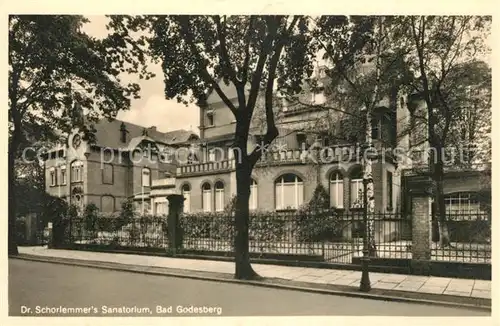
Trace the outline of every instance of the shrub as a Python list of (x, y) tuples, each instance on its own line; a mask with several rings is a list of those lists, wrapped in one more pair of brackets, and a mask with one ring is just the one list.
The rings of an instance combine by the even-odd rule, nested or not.
[(326, 191), (322, 185), (318, 185), (314, 191), (312, 198), (309, 202), (298, 210), (298, 220), (297, 231), (298, 240), (308, 242), (330, 240), (336, 236), (341, 226), (340, 220), (337, 217), (335, 210), (329, 207), (329, 197)]
[(97, 206), (95, 204), (91, 203), (91, 204), (86, 205), (84, 209), (83, 216), (85, 222), (85, 228), (88, 230), (96, 230), (97, 226), (97, 221), (99, 216), (99, 210)]

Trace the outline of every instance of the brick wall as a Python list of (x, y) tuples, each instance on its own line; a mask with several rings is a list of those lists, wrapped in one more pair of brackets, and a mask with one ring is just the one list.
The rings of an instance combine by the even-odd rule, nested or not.
[(412, 256), (413, 260), (430, 260), (431, 250), (430, 251), (431, 239), (431, 198), (422, 194), (415, 194), (412, 198), (413, 211), (412, 226)]

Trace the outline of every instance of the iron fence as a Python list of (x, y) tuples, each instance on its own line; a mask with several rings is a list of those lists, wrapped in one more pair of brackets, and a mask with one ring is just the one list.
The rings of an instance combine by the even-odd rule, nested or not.
[(439, 223), (436, 217), (433, 222), (433, 241), (431, 247), (431, 259), (437, 261), (457, 262), (468, 263), (486, 263), (491, 264), (491, 215), (484, 212), (478, 211), (479, 212), (455, 213), (447, 213), (445, 223)]
[(69, 229), (69, 241), (71, 244), (84, 245), (94, 245), (107, 246), (113, 248), (157, 248), (159, 249), (168, 248), (168, 239), (167, 220), (165, 216), (157, 217), (145, 216), (133, 218), (127, 221), (116, 218), (106, 217), (101, 217), (91, 220), (81, 217), (73, 218), (66, 224)]
[[(366, 226), (363, 221), (363, 213), (359, 211), (344, 212), (333, 210), (269, 212), (251, 212), (249, 222), (249, 253), (254, 257), (311, 261), (319, 261), (336, 264), (359, 264), (359, 258), (363, 256), (363, 236)], [(162, 250), (168, 249), (170, 241), (166, 216), (144, 216), (125, 220), (109, 217), (101, 217), (91, 220), (80, 217), (65, 222), (64, 241), (77, 245), (98, 245), (110, 248), (134, 248), (138, 250), (150, 248)], [(450, 241), (446, 246), (440, 243), (435, 231), (444, 228), (433, 226), (434, 235), (429, 250), (432, 261), (471, 263), (491, 263), (491, 216), (483, 213), (448, 215), (445, 225)], [(232, 256), (234, 251), (235, 219), (233, 215), (224, 212), (183, 214), (180, 219), (179, 246), (177, 252)], [(375, 213), (368, 220), (368, 227), (371, 246), (370, 257), (382, 260), (412, 260), (412, 219), (401, 214)]]

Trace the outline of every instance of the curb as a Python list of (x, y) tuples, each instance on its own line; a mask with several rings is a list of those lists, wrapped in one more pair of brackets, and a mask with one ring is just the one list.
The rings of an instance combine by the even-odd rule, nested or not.
[[(164, 268), (121, 264), (96, 261), (85, 261), (76, 259), (49, 257), (43, 257), (32, 255), (22, 254), (17, 256), (10, 256), (7, 258), (29, 261), (33, 261), (83, 267), (134, 273), (148, 275), (173, 277), (206, 281), (230, 283), (234, 284), (258, 286), (262, 287), (330, 295), (396, 302), (420, 304), (433, 305), (438, 305), (451, 308), (463, 308), (475, 310), (491, 312), (491, 300), (486, 299), (477, 301), (489, 301), (489, 304), (479, 303), (469, 303), (477, 298), (471, 298), (447, 295), (450, 301), (429, 299), (415, 298), (408, 297), (412, 292), (384, 290), (379, 294), (361, 292), (345, 285), (345, 289), (339, 290), (343, 286), (336, 286), (337, 289), (321, 287), (323, 288), (318, 288), (322, 284), (312, 283), (306, 283), (270, 278), (259, 281), (251, 280), (242, 280), (234, 279), (231, 274)], [(462, 301), (470, 301), (466, 303)]]

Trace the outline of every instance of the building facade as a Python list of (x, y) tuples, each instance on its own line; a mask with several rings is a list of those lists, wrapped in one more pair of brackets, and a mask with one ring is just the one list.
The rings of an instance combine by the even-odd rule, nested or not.
[[(101, 120), (93, 127), (96, 131), (96, 143), (89, 144), (76, 129), (68, 138), (67, 143), (49, 152), (45, 160), (47, 191), (52, 195), (66, 198), (71, 203), (81, 207), (92, 202), (104, 212), (117, 211), (124, 200), (132, 197), (141, 213), (164, 214), (169, 210), (166, 195), (173, 193), (181, 194), (185, 197), (184, 212), (207, 212), (222, 211), (236, 193), (236, 178), (233, 141), (236, 123), (231, 111), (214, 91), (199, 101), (200, 123), (200, 136), (184, 129), (163, 133), (156, 130), (116, 120)], [(330, 206), (346, 211), (362, 208), (363, 173), (358, 143), (344, 137), (335, 137), (342, 131), (344, 118), (341, 114), (315, 108), (313, 104), (322, 104), (328, 101), (321, 84), (327, 81), (323, 69), (318, 66), (319, 88), (314, 90), (306, 89), (294, 103), (276, 97), (276, 121), (280, 135), (253, 169), (249, 209), (267, 211), (296, 209), (310, 200), (319, 183), (330, 193)], [(394, 91), (379, 102), (372, 120), (372, 137), (377, 154), (374, 158), (373, 168), (375, 211), (383, 213), (393, 213), (403, 211), (406, 202), (404, 186), (412, 168), (426, 166), (427, 158), (423, 150), (427, 145), (425, 124), (411, 117), (426, 113), (423, 99)], [(463, 206), (474, 202), (468, 194), (475, 192), (477, 187), (474, 177), (466, 177), (466, 181), (456, 182), (457, 178), (450, 175), (450, 181), (446, 187), (451, 208), (458, 203)], [(249, 153), (259, 144), (266, 130), (263, 101), (259, 98), (253, 118), (248, 144), (245, 150)], [(237, 104), (237, 96), (233, 86), (221, 82), (220, 86), (230, 100)], [(401, 152), (395, 154), (395, 147)], [(318, 154), (324, 159), (318, 161)]]

